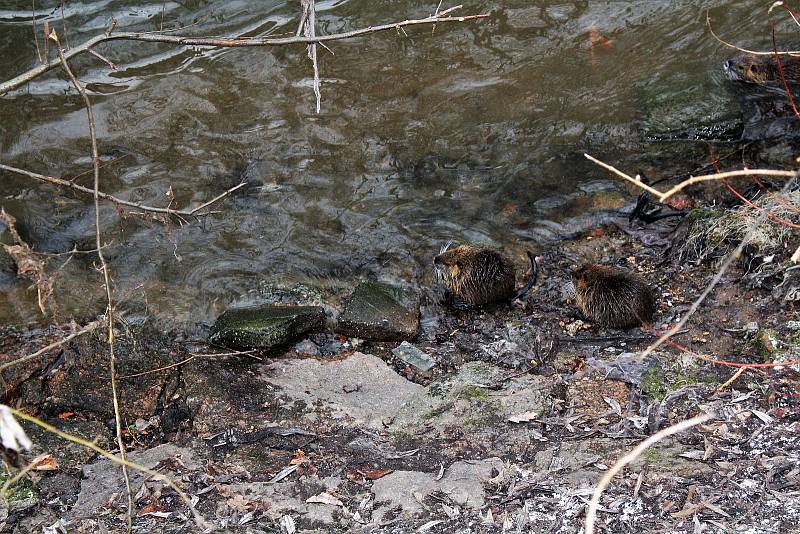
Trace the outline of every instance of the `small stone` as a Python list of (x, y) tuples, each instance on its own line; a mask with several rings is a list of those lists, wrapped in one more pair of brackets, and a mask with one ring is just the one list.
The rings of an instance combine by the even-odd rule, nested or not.
[(313, 356), (320, 356), (321, 354), (319, 348), (315, 343), (308, 339), (305, 339), (294, 346), (293, 350), (299, 354), (303, 354)]
[(429, 372), (436, 364), (432, 357), (415, 346), (405, 341), (391, 351), (397, 357), (408, 364), (423, 372)]
[(324, 323), (324, 309), (316, 306), (284, 306), (262, 305), (253, 307), (228, 309), (220, 316), (212, 327), (209, 339), (211, 343), (238, 350), (259, 349), (271, 350), (287, 344), (310, 332), (320, 329)]
[(364, 282), (357, 286), (339, 317), (336, 332), (344, 335), (374, 341), (396, 341), (411, 340), (415, 338), (419, 329), (419, 299), (417, 294), (412, 291), (384, 283), (374, 282)]
[(794, 331), (800, 330), (800, 321), (794, 320), (786, 322), (786, 326), (787, 328)]

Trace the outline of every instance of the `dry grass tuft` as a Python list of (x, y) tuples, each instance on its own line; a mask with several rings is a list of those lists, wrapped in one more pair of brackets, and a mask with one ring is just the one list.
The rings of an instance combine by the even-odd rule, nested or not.
[(761, 210), (744, 205), (729, 209), (699, 208), (690, 214), (690, 226), (687, 238), (680, 249), (680, 257), (699, 262), (720, 258), (727, 254), (749, 235), (748, 249), (749, 255), (761, 257), (761, 263), (776, 264), (789, 260), (791, 253), (798, 244), (795, 229), (764, 217), (763, 210), (794, 224), (800, 224), (800, 212), (793, 206), (800, 206), (800, 190), (793, 190), (782, 194), (780, 199), (778, 193), (766, 193), (751, 202)]

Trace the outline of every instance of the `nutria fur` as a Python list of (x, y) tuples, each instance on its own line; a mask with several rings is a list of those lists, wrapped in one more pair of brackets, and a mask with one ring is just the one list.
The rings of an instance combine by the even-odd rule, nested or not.
[[(733, 81), (746, 82), (762, 85), (782, 84), (776, 59), (774, 55), (763, 55), (741, 54), (725, 62), (723, 66), (727, 78)], [(781, 56), (780, 61), (786, 81), (790, 83), (800, 81), (800, 57), (788, 56)]]
[(625, 270), (597, 264), (587, 264), (572, 272), (577, 304), (584, 316), (594, 322), (603, 326), (622, 329), (637, 326), (651, 321), (656, 309), (656, 295), (641, 276)]
[(450, 293), (449, 297), (453, 306), (459, 308), (485, 305), (510, 300), (521, 297), (535, 284), (538, 270), (534, 256), (528, 252), (531, 269), (527, 276), (527, 281), (523, 287), (515, 291), (516, 272), (512, 261), (502, 253), (494, 249), (470, 245), (462, 245), (449, 250), (447, 244), (440, 254), (433, 259), (438, 276), (444, 283)]

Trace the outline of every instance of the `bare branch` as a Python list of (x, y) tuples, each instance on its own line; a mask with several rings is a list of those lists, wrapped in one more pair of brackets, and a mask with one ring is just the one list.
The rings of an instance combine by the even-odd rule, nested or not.
[(652, 194), (661, 202), (663, 202), (687, 187), (694, 184), (709, 181), (724, 180), (732, 177), (756, 175), (765, 176), (772, 176), (792, 178), (798, 176), (798, 171), (788, 171), (765, 169), (744, 169), (691, 177), (681, 182), (665, 192), (662, 192), (645, 184), (639, 179), (632, 177), (610, 165), (606, 164), (587, 154), (583, 155), (594, 163), (610, 171), (620, 177), (636, 185), (642, 189)]
[[(282, 46), (296, 44), (310, 44), (351, 38), (367, 34), (416, 25), (452, 22), (464, 22), (488, 17), (488, 14), (473, 15), (460, 17), (442, 16), (444, 13), (420, 19), (413, 19), (387, 24), (373, 26), (336, 34), (309, 37), (257, 38), (234, 37), (230, 38), (192, 37), (173, 35), (166, 35), (162, 33), (142, 33), (130, 32), (101, 34), (65, 52), (64, 56), (67, 61), (106, 41), (123, 40), (164, 43), (185, 46), (240, 47)], [(34, 68), (12, 79), (0, 84), (0, 95), (3, 95), (58, 66), (60, 62), (54, 61)]]
[(714, 414), (704, 414), (693, 418), (664, 429), (649, 437), (643, 441), (629, 453), (622, 458), (612, 467), (605, 473), (597, 485), (587, 510), (585, 522), (585, 534), (593, 534), (595, 530), (595, 523), (598, 505), (603, 492), (615, 475), (619, 473), (624, 467), (634, 461), (643, 453), (645, 449), (667, 437), (708, 421), (714, 417)]
[[(143, 211), (184, 217), (199, 216), (203, 215), (200, 211), (215, 203), (244, 186), (247, 182), (242, 182), (208, 201), (193, 209), (180, 210), (150, 206), (143, 204), (124, 200), (109, 194), (99, 191), (97, 193), (98, 197), (112, 202), (116, 204), (138, 209)], [(23, 169), (1, 164), (0, 165), (0, 170), (4, 170), (27, 176), (35, 180), (63, 187), (67, 187), (86, 194), (95, 195), (94, 190), (63, 179), (44, 175)]]

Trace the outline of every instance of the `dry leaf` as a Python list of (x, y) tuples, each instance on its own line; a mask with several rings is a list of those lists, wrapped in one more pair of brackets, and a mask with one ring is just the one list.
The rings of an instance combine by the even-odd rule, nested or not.
[(540, 415), (535, 412), (530, 411), (524, 413), (512, 416), (508, 418), (508, 421), (515, 423), (519, 423), (528, 422), (536, 419)]
[(45, 454), (34, 459), (31, 464), (31, 469), (38, 471), (56, 471), (60, 469), (59, 465), (53, 457), (49, 454)]
[(240, 494), (236, 494), (225, 502), (231, 508), (241, 512), (247, 512), (251, 510), (254, 506), (253, 501), (247, 499)]
[(324, 492), (317, 495), (310, 497), (306, 500), (306, 503), (315, 503), (331, 505), (336, 506), (343, 506), (343, 503), (337, 498), (333, 496), (326, 492)]
[(376, 480), (381, 478), (393, 472), (393, 469), (372, 469), (370, 470), (365, 470), (361, 471), (364, 477), (369, 480)]

